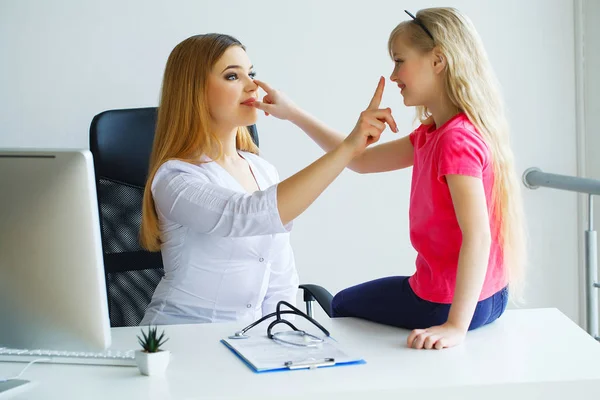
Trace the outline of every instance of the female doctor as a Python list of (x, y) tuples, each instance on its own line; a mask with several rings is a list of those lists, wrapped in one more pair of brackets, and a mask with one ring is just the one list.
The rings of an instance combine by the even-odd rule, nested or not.
[(377, 142), (391, 116), (388, 110), (378, 110), (381, 93), (377, 93), (353, 130), (340, 145), (301, 171), (280, 183), (276, 168), (260, 157), (246, 126), (256, 123), (258, 110), (251, 105), (258, 98), (258, 87), (254, 80), (255, 72), (242, 44), (234, 38), (223, 34), (195, 35), (178, 44), (169, 56), (164, 74), (156, 131), (143, 203), (141, 244), (150, 251), (161, 250), (165, 272), (144, 315), (141, 325), (152, 325), (255, 320), (273, 311), (280, 299), (295, 304), (298, 278), (289, 237), (293, 219), (305, 211), (350, 162), (371, 144)]

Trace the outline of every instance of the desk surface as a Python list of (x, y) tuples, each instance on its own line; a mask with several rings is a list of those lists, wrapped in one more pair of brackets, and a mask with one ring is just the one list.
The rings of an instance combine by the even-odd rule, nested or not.
[[(19, 399), (53, 399), (74, 398), (97, 399), (130, 399), (279, 398), (397, 398), (418, 395), (420, 400), (439, 397), (468, 399), (499, 398), (519, 394), (518, 398), (562, 398), (578, 394), (590, 394), (600, 386), (600, 345), (583, 330), (556, 309), (508, 310), (500, 319), (490, 325), (469, 333), (461, 346), (440, 351), (410, 350), (404, 345), (409, 331), (354, 319), (344, 318), (322, 321), (336, 339), (346, 348), (361, 355), (368, 364), (323, 369), (255, 374), (219, 341), (242, 327), (235, 323), (169, 326), (164, 327), (170, 339), (167, 347), (173, 354), (165, 378), (141, 376), (135, 367), (80, 366), (56, 364), (33, 364), (22, 377), (32, 381), (28, 389), (10, 398)], [(137, 327), (113, 329), (113, 349), (136, 348)], [(25, 367), (20, 363), (0, 363), (0, 375), (9, 376)], [(250, 334), (264, 334), (265, 323), (251, 329)]]

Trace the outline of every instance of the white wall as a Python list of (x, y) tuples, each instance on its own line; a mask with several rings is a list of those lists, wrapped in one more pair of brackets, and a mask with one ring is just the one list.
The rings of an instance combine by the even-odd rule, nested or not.
[[(177, 43), (192, 34), (215, 31), (233, 34), (245, 44), (261, 78), (288, 93), (298, 103), (341, 131), (349, 132), (371, 96), (380, 75), (389, 76), (393, 65), (386, 53), (387, 35), (397, 23), (407, 18), (402, 9), (413, 10), (435, 5), (453, 5), (465, 11), (478, 27), (504, 89), (514, 135), (514, 146), (519, 172), (532, 165), (555, 173), (576, 174), (573, 5), (571, 0), (447, 1), (277, 1), (132, 1), (110, 0), (98, 2), (66, 1), (0, 0), (0, 147), (88, 147), (88, 126), (94, 114), (107, 109), (156, 105), (163, 67), (170, 51)], [(297, 222), (292, 237), (302, 282), (318, 282), (333, 292), (368, 279), (413, 272), (415, 254), (409, 243), (407, 217), (410, 170), (363, 177), (347, 170)], [(528, 307), (557, 307), (570, 317), (578, 320), (577, 201), (575, 195), (548, 190), (524, 191), (531, 241), (531, 264)], [(285, 178), (314, 160), (322, 152), (300, 130), (285, 122), (264, 118), (259, 121), (262, 155), (277, 166)], [(391, 106), (402, 133), (412, 130), (413, 110), (405, 108), (392, 84), (385, 91), (383, 106)], [(398, 137), (386, 132), (386, 140)]]
[[(581, 163), (583, 168), (582, 175), (595, 179), (600, 179), (600, 159), (596, 153), (600, 146), (600, 77), (598, 73), (600, 69), (600, 27), (597, 23), (600, 19), (600, 2), (596, 0), (581, 0), (580, 5), (582, 26), (580, 30), (583, 54), (583, 91), (580, 97), (584, 102), (583, 125), (581, 129), (583, 152), (583, 159)], [(600, 201), (596, 195), (594, 201), (594, 228), (597, 232), (600, 222)], [(580, 227), (581, 232), (587, 229), (587, 225)], [(582, 196), (586, 205), (588, 197)], [(587, 214), (584, 214), (585, 218), (587, 224)]]

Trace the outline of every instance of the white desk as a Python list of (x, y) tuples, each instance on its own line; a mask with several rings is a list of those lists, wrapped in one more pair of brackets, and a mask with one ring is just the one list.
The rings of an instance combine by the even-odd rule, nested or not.
[[(556, 309), (511, 310), (491, 325), (469, 333), (461, 346), (441, 351), (407, 349), (405, 343), (408, 331), (353, 319), (337, 319), (321, 321), (341, 344), (360, 353), (368, 364), (323, 369), (255, 374), (218, 340), (243, 327), (238, 324), (181, 325), (164, 327), (170, 339), (166, 347), (174, 353), (165, 378), (143, 377), (135, 367), (110, 367), (34, 364), (25, 372), (23, 379), (32, 380), (29, 389), (13, 397), (17, 399), (186, 399), (223, 398), (244, 399), (263, 398), (346, 399), (350, 398), (375, 399), (427, 399), (431, 398), (490, 399), (558, 399), (573, 398), (577, 395), (597, 399), (600, 391), (600, 345), (584, 331)], [(114, 328), (113, 333), (113, 347), (118, 349), (135, 348), (139, 328)], [(8, 376), (23, 369), (24, 364), (4, 363), (0, 365), (0, 375)], [(251, 329), (250, 334), (265, 334), (267, 323)]]

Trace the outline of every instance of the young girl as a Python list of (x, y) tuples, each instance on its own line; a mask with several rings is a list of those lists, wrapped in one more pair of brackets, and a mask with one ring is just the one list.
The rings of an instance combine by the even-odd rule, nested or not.
[(361, 117), (352, 133), (327, 154), (303, 170), (281, 182), (274, 167), (260, 157), (246, 126), (256, 123), (257, 111), (252, 105), (258, 96), (253, 67), (241, 43), (231, 36), (219, 34), (191, 36), (176, 46), (169, 57), (165, 70), (155, 136), (144, 197), (141, 236), (141, 244), (150, 251), (162, 250), (165, 274), (156, 289), (141, 324), (172, 324), (255, 320), (273, 311), (281, 299), (295, 304), (298, 280), (289, 234), (292, 220), (304, 211), (341, 172), (353, 158), (361, 154), (368, 145), (376, 142), (384, 129), (378, 121), (388, 111), (378, 110), (375, 102)]
[[(518, 179), (514, 170), (508, 127), (496, 81), (480, 38), (470, 20), (455, 9), (447, 8), (423, 9), (409, 20), (399, 24), (390, 34), (388, 48), (395, 65), (390, 79), (399, 87), (405, 106), (416, 106), (421, 125), (407, 137), (370, 148), (350, 163), (349, 168), (361, 173), (383, 172), (413, 166), (409, 216), (411, 241), (417, 252), (416, 271), (411, 277), (390, 277), (368, 282), (343, 290), (334, 297), (332, 308), (335, 316), (352, 316), (390, 325), (412, 329), (406, 344), (412, 348), (439, 349), (461, 344), (467, 331), (491, 323), (503, 313), (507, 304), (509, 284), (512, 292), (521, 287), (524, 258), (524, 238), (522, 226), (522, 210)], [(304, 130), (326, 151), (338, 145), (344, 138), (307, 114), (277, 92), (271, 92), (256, 107), (277, 117), (289, 119)], [(381, 79), (378, 89), (380, 97), (385, 82)], [(390, 126), (395, 130), (395, 123), (391, 119)]]

